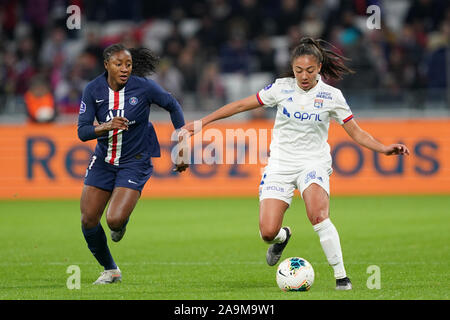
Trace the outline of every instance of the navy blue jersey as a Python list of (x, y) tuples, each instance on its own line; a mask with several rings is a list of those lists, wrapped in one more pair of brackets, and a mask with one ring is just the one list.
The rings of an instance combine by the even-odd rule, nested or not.
[[(78, 120), (78, 135), (81, 140), (85, 141), (97, 138), (97, 145), (94, 153), (97, 158), (116, 166), (127, 163), (136, 159), (148, 158), (158, 156), (160, 152), (156, 134), (149, 120), (150, 106), (153, 102), (168, 111), (175, 129), (181, 128), (184, 124), (184, 118), (179, 102), (152, 80), (131, 75), (125, 86), (119, 91), (112, 91), (107, 82), (107, 72), (88, 83), (83, 93)], [(109, 130), (108, 135), (97, 137), (94, 130), (94, 119), (100, 124), (108, 121), (117, 116), (128, 118), (128, 130)]]

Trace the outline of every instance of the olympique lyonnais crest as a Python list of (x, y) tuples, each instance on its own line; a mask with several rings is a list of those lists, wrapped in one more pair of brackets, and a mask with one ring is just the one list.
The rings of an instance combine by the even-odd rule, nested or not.
[(314, 102), (314, 107), (317, 108), (322, 108), (323, 104), (323, 99), (315, 99)]

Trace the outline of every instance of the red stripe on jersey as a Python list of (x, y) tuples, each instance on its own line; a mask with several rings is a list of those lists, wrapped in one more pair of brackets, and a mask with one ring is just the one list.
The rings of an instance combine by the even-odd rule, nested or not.
[(353, 117), (353, 115), (351, 115), (349, 116), (343, 120), (343, 123), (345, 123), (352, 119)]
[[(110, 164), (114, 164), (116, 158), (117, 150), (117, 137), (118, 129), (114, 129), (113, 131), (112, 142), (112, 147), (111, 158), (109, 162)], [(119, 109), (119, 93), (120, 92), (116, 91), (114, 93), (114, 105), (113, 110), (115, 110)]]
[(256, 97), (260, 105), (264, 105), (264, 104), (260, 98), (259, 95), (259, 91), (256, 95)]

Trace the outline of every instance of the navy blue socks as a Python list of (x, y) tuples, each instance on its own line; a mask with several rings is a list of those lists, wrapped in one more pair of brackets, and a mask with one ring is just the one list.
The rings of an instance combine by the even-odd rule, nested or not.
[(118, 268), (114, 261), (107, 245), (107, 239), (103, 228), (100, 223), (98, 225), (90, 229), (86, 229), (82, 226), (82, 231), (85, 239), (87, 243), (89, 249), (97, 260), (104, 268), (105, 270), (116, 269)]

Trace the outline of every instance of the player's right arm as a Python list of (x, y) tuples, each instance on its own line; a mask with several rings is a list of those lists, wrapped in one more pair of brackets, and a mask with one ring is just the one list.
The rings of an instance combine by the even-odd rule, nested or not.
[(123, 117), (115, 117), (111, 120), (107, 122), (98, 125), (94, 125), (95, 115), (96, 111), (95, 102), (92, 97), (91, 90), (90, 86), (87, 86), (83, 92), (79, 113), (78, 122), (78, 136), (81, 141), (86, 141), (95, 139), (100, 136), (107, 134), (108, 131), (116, 129), (128, 130), (128, 120)]
[(195, 125), (195, 129), (200, 129), (205, 126), (213, 122), (218, 120), (227, 118), (239, 113), (251, 110), (261, 106), (255, 94), (250, 96), (230, 103), (223, 106), (217, 110), (206, 116), (197, 121), (186, 124), (183, 129), (187, 130), (190, 134), (194, 134), (194, 123), (199, 123), (202, 125)]
[(278, 79), (275, 82), (268, 85), (256, 94), (247, 97), (227, 104), (215, 111), (199, 120), (187, 124), (182, 128), (188, 131), (189, 135), (195, 134), (198, 131), (203, 127), (215, 121), (233, 116), (233, 115), (261, 107), (273, 107), (277, 105), (279, 98), (279, 92), (286, 83), (286, 80)]

